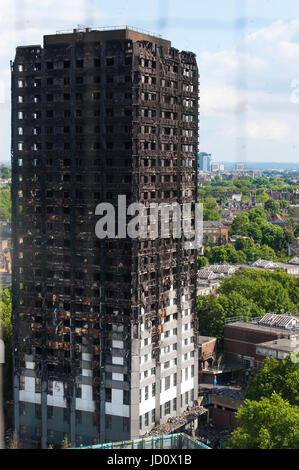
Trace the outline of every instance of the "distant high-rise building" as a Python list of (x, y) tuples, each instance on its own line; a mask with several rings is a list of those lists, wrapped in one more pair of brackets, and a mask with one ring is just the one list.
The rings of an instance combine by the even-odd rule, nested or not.
[(235, 166), (235, 170), (238, 171), (244, 171), (245, 166), (244, 165), (243, 163), (236, 163)]
[(211, 172), (218, 172), (220, 168), (219, 163), (213, 162), (215, 163), (211, 163)]
[(198, 156), (198, 169), (201, 171), (205, 172), (209, 172), (211, 171), (211, 167), (212, 155), (204, 152), (200, 152)]
[(176, 50), (165, 40), (127, 28), (112, 31), (76, 30), (70, 33), (44, 36), (44, 47), (37, 45), (18, 47), (12, 67), (12, 120), (13, 308), (13, 344), (15, 427), (23, 446), (47, 448), (49, 444), (59, 445), (66, 434), (73, 445), (134, 439), (185, 410), (197, 396), (196, 250), (186, 250), (184, 239), (98, 239), (95, 234), (95, 208), (101, 202), (117, 203), (119, 194), (127, 196), (127, 204), (141, 201), (148, 209), (152, 202), (196, 203), (197, 198), (198, 72), (195, 54)]

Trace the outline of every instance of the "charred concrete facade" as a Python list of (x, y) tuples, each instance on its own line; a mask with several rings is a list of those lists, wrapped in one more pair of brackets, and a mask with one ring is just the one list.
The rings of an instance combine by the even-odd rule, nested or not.
[(15, 428), (24, 446), (46, 448), (51, 443), (58, 445), (66, 434), (73, 445), (137, 438), (173, 415), (180, 414), (197, 396), (198, 368), (196, 311), (196, 250), (185, 249), (185, 239), (98, 239), (95, 234), (95, 208), (102, 201), (117, 205), (118, 195), (126, 195), (127, 203), (140, 202), (149, 207), (151, 202), (195, 202), (197, 186), (198, 118), (198, 72), (195, 54), (174, 49), (168, 41), (129, 29), (106, 31), (87, 30), (44, 37), (44, 46), (18, 47), (12, 65), (13, 274), (14, 376)]

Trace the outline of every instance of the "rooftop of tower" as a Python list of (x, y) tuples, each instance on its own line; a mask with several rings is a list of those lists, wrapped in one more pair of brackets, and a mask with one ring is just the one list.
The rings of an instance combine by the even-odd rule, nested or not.
[(63, 43), (61, 42), (73, 43), (81, 39), (85, 41), (99, 41), (127, 39), (134, 41), (149, 41), (158, 44), (167, 48), (171, 47), (171, 42), (162, 38), (162, 36), (145, 30), (125, 25), (126, 26), (103, 27), (84, 27), (80, 25), (78, 27), (72, 30), (56, 31), (56, 34), (44, 36), (44, 45)]

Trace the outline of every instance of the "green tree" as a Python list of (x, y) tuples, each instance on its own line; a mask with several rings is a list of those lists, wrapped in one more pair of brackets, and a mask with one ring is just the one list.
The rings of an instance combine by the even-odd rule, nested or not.
[(266, 201), (264, 206), (265, 210), (269, 212), (270, 213), (277, 213), (281, 210), (280, 209), (279, 203), (278, 203), (272, 199), (270, 199)]
[(231, 277), (223, 280), (219, 289), (219, 292), (228, 296), (234, 291), (239, 293), (248, 299), (252, 299), (258, 307), (260, 309), (266, 312), (281, 313), (282, 308), (289, 313), (297, 313), (299, 298), (299, 278), (288, 275), (280, 270), (272, 272), (267, 270), (248, 270), (238, 271)]
[(203, 236), (203, 245), (204, 247), (211, 246), (215, 243), (214, 242), (212, 234), (207, 232)]
[(0, 192), (0, 220), (4, 221), (12, 219), (11, 218), (11, 199), (10, 190), (6, 189), (1, 189)]
[(240, 293), (233, 291), (230, 296), (223, 295), (223, 294), (219, 296), (219, 300), (226, 313), (226, 318), (233, 317), (240, 317), (245, 320), (249, 320), (256, 317), (261, 316), (264, 312), (260, 310), (252, 299), (248, 299)]
[(4, 179), (8, 179), (11, 178), (11, 169), (7, 167), (3, 166), (0, 169), (0, 178)]
[(206, 251), (206, 255), (208, 259), (211, 264), (221, 263), (238, 264), (242, 264), (247, 262), (246, 255), (241, 251), (237, 251), (234, 246), (229, 244), (217, 246), (211, 248), (210, 250)]
[(238, 449), (298, 449), (299, 445), (299, 407), (291, 405), (278, 394), (273, 393), (271, 398), (263, 398), (259, 401), (255, 401), (245, 400), (244, 406), (239, 407), (236, 415), (237, 419), (241, 425), (232, 434), (231, 438), (227, 444), (227, 448)]
[(252, 238), (256, 243), (260, 243), (262, 240), (262, 231), (259, 224), (255, 222), (251, 222), (247, 230), (248, 237)]
[(267, 215), (265, 211), (262, 207), (258, 206), (249, 211), (248, 215), (251, 223), (258, 221), (256, 220), (264, 219), (266, 222), (267, 220)]
[(249, 225), (249, 218), (248, 214), (243, 212), (243, 213), (238, 214), (235, 218), (232, 224), (232, 233), (241, 235), (246, 236)]
[(285, 199), (281, 199), (279, 203), (280, 209), (282, 210), (287, 208), (288, 207), (288, 203)]
[(202, 268), (203, 267), (209, 266), (209, 262), (207, 258), (205, 256), (201, 256), (197, 258), (197, 265), (198, 269)]
[(224, 323), (225, 317), (225, 312), (219, 300), (213, 294), (208, 296), (198, 296), (198, 317), (199, 321), (198, 326), (200, 334), (203, 335), (215, 337), (217, 338), (220, 347), (223, 340)]
[(11, 287), (8, 288), (0, 291), (0, 318), (3, 334), (3, 338), (5, 345), (5, 354), (4, 377), (4, 396), (5, 400), (12, 400), (12, 335), (12, 329), (11, 316), (12, 308)]
[(66, 434), (65, 436), (61, 443), (61, 449), (68, 449), (70, 448), (70, 444), (68, 438), (68, 437)]
[(217, 202), (213, 197), (209, 196), (202, 198), (198, 201), (203, 204), (203, 220), (206, 221), (219, 221), (221, 216), (221, 210), (218, 206)]
[[(268, 357), (264, 360), (256, 375), (249, 380), (246, 390), (246, 398), (253, 400), (261, 400), (263, 397), (270, 398), (274, 392), (281, 395), (283, 399), (287, 400), (290, 404), (299, 406), (299, 361), (293, 361), (291, 355), (286, 358), (281, 360)], [(299, 354), (297, 354), (298, 358), (299, 360)]]
[(262, 245), (260, 248), (259, 253), (259, 258), (266, 260), (270, 260), (275, 261), (277, 260), (277, 257), (275, 251), (270, 247), (266, 245)]

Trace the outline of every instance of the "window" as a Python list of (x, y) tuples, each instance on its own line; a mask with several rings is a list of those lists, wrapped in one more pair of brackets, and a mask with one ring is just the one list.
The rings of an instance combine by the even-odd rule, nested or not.
[(106, 429), (111, 429), (112, 427), (112, 416), (107, 414), (105, 416), (105, 425)]
[(152, 384), (152, 397), (155, 397), (156, 393), (156, 384), (154, 384), (156, 383)]
[(142, 427), (142, 416), (140, 416), (139, 419), (139, 428), (141, 431)]
[(123, 417), (123, 430), (124, 432), (128, 432), (130, 429), (130, 419), (126, 417)]
[(165, 391), (169, 389), (170, 387), (170, 376), (169, 376), (165, 378)]
[(167, 402), (166, 402), (164, 406), (164, 410), (165, 416), (169, 414), (170, 414), (171, 404), (171, 402), (169, 401)]
[(24, 402), (20, 402), (19, 409), (20, 415), (23, 416), (26, 414), (25, 404)]
[(129, 403), (130, 405), (130, 392), (126, 390), (124, 390), (123, 395), (123, 403), (128, 405)]
[[(76, 398), (81, 398), (82, 396), (82, 386), (81, 384), (77, 384), (76, 387)], [(66, 310), (68, 310), (67, 308)]]
[(53, 382), (52, 380), (48, 380), (48, 394), (51, 395), (53, 394)]
[(80, 410), (76, 410), (76, 424), (82, 424), (82, 412)]
[(35, 381), (35, 392), (37, 393), (41, 393), (41, 382), (40, 378), (36, 378)]
[(176, 386), (177, 384), (177, 373), (175, 373), (173, 377), (173, 386)]
[(37, 404), (35, 406), (35, 417), (38, 419), (42, 418), (41, 417), (41, 406)]
[(53, 419), (53, 406), (48, 406), (47, 409), (47, 418), (50, 419), (48, 420)]

